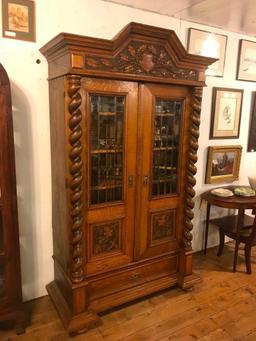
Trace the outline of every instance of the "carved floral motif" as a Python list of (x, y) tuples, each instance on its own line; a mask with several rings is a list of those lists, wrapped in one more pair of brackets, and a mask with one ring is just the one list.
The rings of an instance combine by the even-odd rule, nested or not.
[(163, 77), (175, 79), (197, 80), (197, 71), (189, 69), (180, 68), (176, 67), (171, 57), (165, 48), (159, 44), (146, 44), (139, 41), (133, 40), (118, 54), (114, 57), (104, 58), (93, 56), (85, 58), (85, 68), (90, 69), (101, 70), (111, 72), (119, 72), (144, 75), (148, 75), (158, 77)]
[(175, 215), (173, 211), (167, 210), (169, 211), (159, 212), (155, 214), (152, 214), (151, 220), (151, 224), (152, 234), (151, 232), (152, 237), (151, 238), (152, 242), (154, 242), (170, 237), (174, 235), (174, 223)]
[(98, 225), (94, 225), (92, 226), (93, 230), (93, 254), (96, 255), (103, 253), (114, 251), (120, 249), (120, 223), (118, 222), (112, 222), (110, 223)]

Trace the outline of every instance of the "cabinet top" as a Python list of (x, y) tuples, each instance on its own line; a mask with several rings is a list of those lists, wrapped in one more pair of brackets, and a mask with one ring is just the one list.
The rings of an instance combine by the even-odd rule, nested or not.
[(188, 54), (174, 31), (166, 29), (132, 22), (125, 27), (120, 33), (111, 40), (102, 39), (83, 36), (66, 33), (61, 33), (51, 40), (39, 50), (47, 58), (49, 65), (49, 79), (55, 78), (67, 74), (75, 74), (131, 80), (137, 80), (177, 84), (197, 85), (202, 86), (205, 80), (205, 71), (209, 65), (217, 60), (212, 58)]

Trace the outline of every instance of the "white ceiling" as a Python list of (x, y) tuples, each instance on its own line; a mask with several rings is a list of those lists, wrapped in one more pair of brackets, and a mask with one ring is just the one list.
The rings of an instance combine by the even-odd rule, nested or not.
[(111, 2), (135, 8), (153, 12), (177, 18), (210, 26), (221, 28), (225, 30), (237, 32), (254, 36), (256, 36), (256, 0), (104, 0)]

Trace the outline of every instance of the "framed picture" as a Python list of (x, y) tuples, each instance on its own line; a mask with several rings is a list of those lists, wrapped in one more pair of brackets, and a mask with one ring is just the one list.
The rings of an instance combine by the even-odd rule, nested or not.
[(252, 81), (256, 81), (256, 42), (245, 40), (240, 40), (239, 45), (238, 61), (237, 72), (237, 80)]
[(210, 139), (222, 139), (239, 138), (241, 114), (243, 95), (243, 90), (239, 89), (234, 89), (213, 87), (212, 104), (211, 120), (210, 131)]
[(248, 146), (247, 151), (250, 152), (256, 152), (256, 91), (255, 91), (253, 92), (252, 93), (252, 97), (251, 116), (249, 129)]
[(34, 42), (35, 40), (35, 5), (34, 1), (28, 0), (2, 0), (2, 21), (3, 37), (8, 38), (23, 40)]
[(208, 153), (206, 174), (206, 178), (205, 183), (212, 183), (231, 182), (238, 179), (239, 175), (240, 162), (242, 149), (242, 146), (238, 145), (234, 145), (232, 146), (214, 146), (208, 147)]
[(224, 74), (225, 58), (226, 52), (227, 36), (223, 35), (195, 29), (189, 27), (188, 42), (188, 52), (192, 54), (200, 55), (208, 57), (211, 57), (219, 59), (218, 61), (209, 66), (206, 72), (206, 75), (213, 76), (217, 76), (222, 77)]

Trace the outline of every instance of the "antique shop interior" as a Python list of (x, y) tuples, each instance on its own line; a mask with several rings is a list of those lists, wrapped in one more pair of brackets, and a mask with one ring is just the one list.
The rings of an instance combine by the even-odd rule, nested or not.
[(103, 340), (256, 340), (255, 318), (256, 288), (256, 69), (256, 5), (254, 0), (177, 0), (173, 1), (161, 0), (1, 0), (0, 71), (0, 340), (7, 340)]

